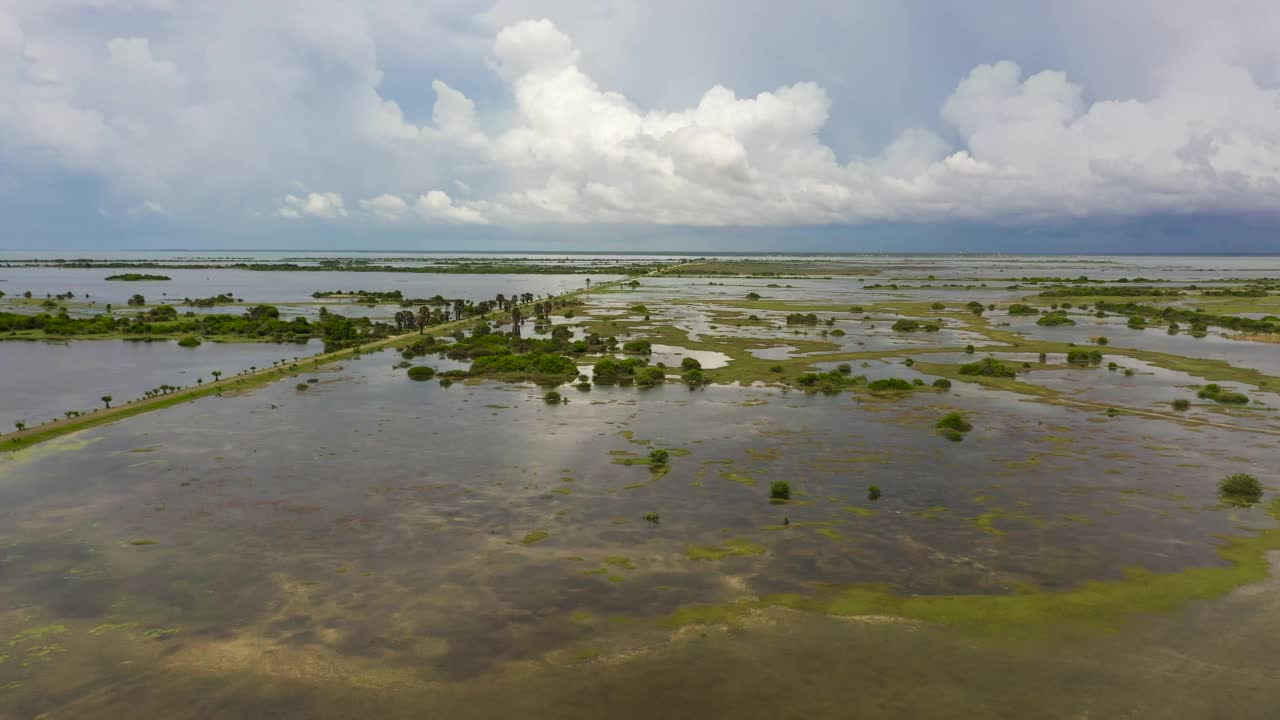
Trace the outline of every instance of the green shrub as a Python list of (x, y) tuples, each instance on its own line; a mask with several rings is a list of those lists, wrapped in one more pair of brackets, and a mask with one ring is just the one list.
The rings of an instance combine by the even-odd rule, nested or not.
[(185, 336), (177, 342), (178, 346), (186, 348), (190, 348), (197, 347), (201, 345), (200, 339), (194, 336)]
[(892, 330), (900, 332), (912, 332), (920, 329), (920, 324), (915, 320), (903, 318), (897, 321), (892, 325)]
[(949, 441), (955, 442), (959, 442), (963, 440), (964, 436), (962, 432), (948, 428), (940, 429), (940, 434)]
[(851, 373), (852, 369), (851, 365), (847, 363), (842, 363), (837, 366), (836, 371), (844, 375), (848, 375)]
[(637, 387), (651, 387), (665, 382), (665, 373), (660, 367), (645, 367), (638, 372), (635, 377), (635, 383)]
[(702, 367), (700, 361), (692, 357), (684, 357), (681, 362), (681, 368), (686, 370), (701, 369)]
[(1073, 326), (1077, 323), (1064, 313), (1059, 312), (1055, 312), (1041, 316), (1035, 323), (1040, 326)]
[(543, 400), (549, 404), (560, 404), (563, 400), (561, 394), (554, 390), (546, 392), (543, 397)]
[(1189, 409), (1190, 403), (1188, 400), (1181, 398), (1172, 401), (1172, 406), (1175, 410), (1182, 411)]
[(628, 353), (648, 355), (652, 353), (651, 343), (648, 340), (638, 339), (625, 342), (622, 346), (623, 351)]
[(974, 354), (975, 350), (974, 346), (972, 344), (968, 344), (963, 351), (967, 354)]
[(1249, 401), (1248, 397), (1241, 393), (1226, 390), (1215, 384), (1209, 384), (1198, 391), (1197, 396), (1203, 399), (1209, 399), (1219, 403), (1230, 404), (1247, 404)]
[(1013, 315), (1033, 315), (1038, 314), (1039, 311), (1033, 307), (1025, 304), (1015, 303), (1008, 308), (1008, 314)]
[(1067, 355), (1067, 363), (1073, 365), (1084, 366), (1100, 364), (1103, 358), (1102, 354), (1096, 350), (1091, 351), (1083, 350), (1070, 350)]
[(770, 487), (770, 498), (778, 500), (788, 500), (791, 496), (791, 488), (789, 482), (785, 481), (773, 481)]
[(645, 521), (655, 525), (660, 523), (660, 517), (659, 513), (655, 512), (647, 512), (642, 516)]
[(1012, 378), (1016, 377), (1016, 370), (991, 357), (987, 357), (978, 362), (962, 365), (959, 369), (960, 374), (964, 375), (994, 377)]
[(1257, 502), (1262, 498), (1263, 488), (1260, 482), (1252, 476), (1244, 473), (1236, 473), (1223, 478), (1218, 485), (1218, 493), (1222, 499), (1229, 502), (1250, 504)]
[(949, 413), (937, 422), (935, 427), (939, 429), (948, 429), (957, 431), (963, 433), (972, 430), (972, 424), (967, 421), (961, 413), (953, 411)]
[(664, 465), (668, 463), (670, 458), (669, 450), (659, 448), (652, 450), (649, 454), (649, 460), (651, 465)]
[(878, 485), (870, 485), (868, 488), (868, 499), (873, 501), (878, 500), (881, 496), (881, 490)]
[(408, 369), (407, 374), (409, 378), (418, 381), (424, 381), (432, 379), (436, 374), (434, 368), (427, 366), (413, 366)]
[(932, 386), (938, 389), (946, 390), (951, 388), (952, 384), (950, 380), (945, 378), (939, 378), (933, 381)]
[(299, 391), (305, 391), (309, 389), (309, 385), (305, 383), (299, 383), (295, 385), (295, 389)]

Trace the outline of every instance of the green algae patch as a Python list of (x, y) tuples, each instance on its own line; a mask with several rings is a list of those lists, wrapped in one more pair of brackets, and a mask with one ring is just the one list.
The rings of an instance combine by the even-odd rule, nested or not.
[[(920, 621), (986, 635), (1037, 634), (1053, 626), (1074, 625), (1100, 631), (1114, 631), (1136, 615), (1173, 612), (1190, 602), (1219, 598), (1239, 587), (1265, 579), (1269, 572), (1266, 552), (1280, 550), (1280, 527), (1225, 539), (1217, 551), (1224, 565), (1190, 568), (1172, 573), (1157, 573), (1141, 568), (1130, 568), (1122, 580), (1091, 581), (1068, 591), (1048, 591), (1024, 588), (1021, 593), (1006, 595), (901, 595), (884, 585), (863, 585), (821, 588), (812, 595), (789, 593), (742, 600), (722, 605), (694, 605), (682, 607), (660, 620), (668, 628), (696, 624), (740, 624), (747, 614), (764, 608), (779, 607), (838, 616), (888, 616)], [(1280, 500), (1273, 501), (1266, 512), (1280, 520)]]
[(604, 561), (607, 566), (629, 570), (633, 570), (637, 568), (630, 559), (624, 556), (609, 556), (604, 559)]
[(91, 636), (96, 636), (111, 632), (131, 628), (137, 624), (129, 621), (123, 623), (106, 623), (96, 626), (88, 631)]
[(723, 479), (728, 480), (751, 487), (757, 486), (757, 480), (749, 476), (737, 473), (725, 471), (722, 471), (720, 474)]
[(857, 505), (848, 505), (843, 508), (845, 511), (860, 517), (867, 517), (875, 515), (877, 511)]
[(37, 640), (66, 634), (70, 632), (66, 626), (61, 624), (50, 624), (21, 630), (8, 641), (9, 647), (15, 647), (32, 640)]
[(153, 539), (141, 538), (129, 540), (129, 544), (133, 546), (144, 546), (155, 545), (159, 542)]
[(718, 546), (700, 546), (692, 545), (686, 546), (685, 554), (688, 559), (698, 561), (704, 560), (717, 561), (732, 556), (744, 556), (763, 555), (767, 551), (764, 546), (742, 539), (728, 539)]
[(535, 531), (527, 534), (522, 538), (521, 543), (525, 545), (531, 545), (544, 540), (549, 537), (549, 533), (542, 531)]

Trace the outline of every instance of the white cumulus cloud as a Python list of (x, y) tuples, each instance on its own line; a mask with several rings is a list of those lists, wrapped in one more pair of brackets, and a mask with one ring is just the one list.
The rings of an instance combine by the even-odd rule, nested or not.
[(306, 216), (327, 219), (333, 219), (342, 218), (348, 216), (342, 196), (335, 192), (310, 192), (304, 198), (292, 194), (286, 195), (278, 212), (281, 217), (296, 219)]

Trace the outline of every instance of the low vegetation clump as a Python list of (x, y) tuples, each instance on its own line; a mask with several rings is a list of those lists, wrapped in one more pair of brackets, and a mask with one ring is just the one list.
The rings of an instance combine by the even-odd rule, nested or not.
[(877, 485), (870, 485), (868, 488), (868, 495), (867, 493), (868, 500), (874, 501), (879, 499), (881, 496), (881, 488)]
[(615, 384), (629, 384), (634, 382), (637, 372), (646, 366), (647, 362), (640, 358), (628, 358), (620, 360), (612, 357), (605, 357), (597, 361), (593, 367), (593, 379), (596, 384), (608, 385)]
[(1145, 318), (1141, 316), (1131, 316), (1127, 322), (1127, 326), (1133, 329), (1141, 329), (1145, 328), (1147, 324)]
[(899, 378), (885, 378), (869, 382), (867, 386), (869, 390), (876, 392), (892, 392), (911, 391), (914, 386), (909, 381)]
[(648, 458), (651, 465), (666, 465), (670, 459), (670, 454), (668, 450), (659, 448), (651, 451), (649, 454)]
[(552, 390), (546, 392), (543, 397), (544, 401), (549, 404), (561, 404), (564, 400), (561, 394), (558, 391)]
[(1067, 355), (1067, 360), (1068, 364), (1080, 366), (1096, 365), (1101, 363), (1103, 359), (1103, 355), (1100, 351), (1094, 350), (1090, 351), (1086, 350), (1070, 350)]
[(1250, 504), (1258, 502), (1263, 494), (1263, 488), (1260, 482), (1251, 475), (1243, 473), (1236, 473), (1223, 478), (1218, 485), (1219, 496), (1225, 501), (1240, 504)]
[(920, 324), (918, 321), (904, 318), (897, 321), (892, 325), (892, 330), (900, 332), (912, 332), (920, 329)]
[(108, 276), (104, 279), (108, 281), (167, 281), (172, 279), (168, 276), (153, 274), (126, 273)]
[(645, 521), (650, 523), (656, 525), (660, 523), (660, 514), (656, 512), (646, 512), (642, 517)]
[(191, 348), (200, 346), (201, 342), (199, 338), (194, 336), (185, 336), (177, 342), (178, 346), (186, 348)]
[(525, 354), (497, 354), (475, 357), (469, 373), (474, 376), (491, 375), (515, 375), (525, 377), (572, 377), (578, 375), (577, 367), (570, 358), (557, 354), (532, 352)]
[(967, 421), (961, 413), (954, 411), (949, 413), (937, 422), (935, 427), (939, 429), (952, 429), (963, 433), (971, 431), (973, 428), (972, 424)]
[(976, 362), (962, 365), (959, 369), (961, 375), (1006, 378), (1016, 378), (1016, 371), (993, 357), (988, 357)]
[(1203, 399), (1207, 399), (1224, 404), (1246, 404), (1250, 401), (1244, 394), (1227, 390), (1216, 384), (1208, 384), (1202, 388), (1197, 392), (1197, 396)]
[(665, 374), (662, 368), (651, 366), (643, 368), (636, 373), (634, 380), (635, 386), (644, 388), (651, 387), (664, 383), (666, 379)]
[(816, 314), (812, 313), (805, 314), (797, 313), (793, 313), (786, 316), (786, 323), (789, 325), (817, 325), (819, 320)]
[(785, 481), (773, 481), (770, 487), (770, 498), (776, 500), (788, 500), (791, 496), (791, 488), (789, 482)]
[(1183, 411), (1187, 410), (1190, 406), (1190, 402), (1184, 398), (1174, 399), (1171, 404), (1174, 410)]
[(1029, 305), (1020, 303), (1014, 303), (1008, 309), (1008, 314), (1013, 315), (1035, 315), (1039, 313), (1037, 309)]
[(309, 385), (305, 383), (299, 383), (294, 386), (297, 391), (306, 391), (309, 389)]
[(804, 373), (796, 377), (795, 381), (797, 385), (806, 389), (827, 392), (838, 392), (843, 389), (849, 381), (845, 375), (838, 371), (823, 373)]
[(933, 381), (932, 386), (937, 389), (944, 390), (950, 389), (953, 386), (950, 380), (946, 378), (938, 378)]
[(622, 350), (627, 353), (647, 355), (652, 353), (651, 341), (640, 339), (625, 342), (622, 346)]
[(1037, 325), (1050, 327), (1055, 326), (1075, 326), (1075, 321), (1062, 312), (1053, 312), (1042, 316), (1036, 322)]
[(434, 368), (427, 366), (413, 366), (408, 369), (407, 374), (410, 379), (417, 381), (424, 381), (432, 379), (436, 374)]
[(681, 368), (684, 370), (688, 370), (701, 369), (702, 367), (700, 361), (692, 357), (684, 357), (681, 362)]

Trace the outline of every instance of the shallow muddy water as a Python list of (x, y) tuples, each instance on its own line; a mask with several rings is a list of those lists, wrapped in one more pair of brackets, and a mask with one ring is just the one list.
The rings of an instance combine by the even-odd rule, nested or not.
[[(1276, 394), (1239, 380), (1220, 381), (1251, 396), (1247, 408), (1223, 408), (1194, 396), (1204, 377), (1115, 354), (1121, 369), (1065, 367), (1065, 345), (1045, 357), (1000, 344), (953, 314), (936, 334), (888, 331), (899, 311), (874, 313), (871, 329), (857, 312), (822, 310), (837, 322), (792, 333), (784, 309), (735, 306), (753, 284), (791, 284), (792, 302), (825, 305), (878, 302), (860, 286), (886, 278), (824, 280), (642, 279), (641, 289), (592, 295), (576, 318), (554, 317), (581, 339), (589, 327), (654, 341), (653, 363), (697, 357), (708, 374), (788, 362), (785, 373), (743, 371), (736, 384), (555, 387), (569, 402), (545, 403), (546, 386), (478, 380), (413, 382), (389, 349), (240, 394), (206, 397), (0, 455), (0, 718), (315, 718), (524, 717), (1271, 718), (1280, 702), (1279, 595), (1276, 576), (1225, 591), (1202, 579), (1234, 567), (1222, 554), (1280, 525), (1269, 511), (1280, 444)], [(120, 398), (164, 382), (186, 385), (215, 368), (230, 373), (294, 354), (277, 345), (177, 346), (100, 341), (69, 344), (0, 343), (5, 395), (0, 421), (16, 406), (52, 409), (110, 392)], [(798, 372), (850, 365), (850, 375), (933, 382), (936, 371), (991, 355), (1018, 369), (1017, 384), (986, 386), (961, 380), (900, 393), (814, 393), (786, 386)], [(1195, 272), (1182, 260), (1145, 268), (1121, 258), (1096, 273), (1240, 276), (1233, 259)], [(908, 257), (886, 272), (974, 279), (980, 263)], [(1263, 504), (1221, 503), (1216, 482), (1237, 471), (1256, 475), (1268, 489)], [(1242, 369), (1258, 365), (1247, 344), (1222, 341), (1131, 347), (1213, 349)], [(955, 410), (973, 425), (956, 443), (934, 425)], [(428, 355), (412, 360), (442, 371), (467, 365)], [(789, 483), (790, 501), (770, 502), (773, 482)], [(1057, 274), (1023, 259), (1017, 274)], [(1185, 414), (1168, 409), (1176, 396), (1194, 400)], [(668, 450), (668, 463), (650, 464), (654, 449)], [(1126, 336), (1107, 328), (1118, 354)], [(574, 357), (586, 375), (596, 357)]]

